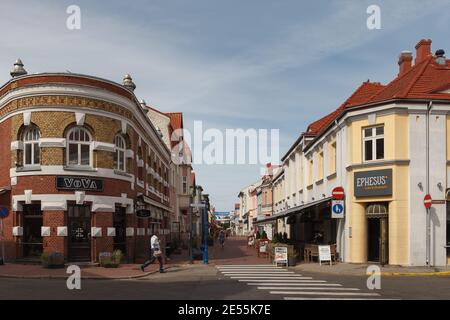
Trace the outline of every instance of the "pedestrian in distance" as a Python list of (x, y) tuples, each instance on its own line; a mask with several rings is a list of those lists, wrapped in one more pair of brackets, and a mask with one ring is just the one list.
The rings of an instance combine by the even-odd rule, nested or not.
[(144, 273), (144, 269), (154, 262), (157, 259), (159, 263), (160, 269), (159, 267), (159, 272), (162, 273), (164, 272), (163, 265), (161, 248), (160, 241), (156, 234), (155, 234), (151, 237), (150, 246), (150, 258), (146, 261), (144, 263), (141, 267), (141, 269)]
[(222, 229), (219, 233), (219, 242), (222, 248), (224, 247), (225, 238), (225, 234), (223, 230)]

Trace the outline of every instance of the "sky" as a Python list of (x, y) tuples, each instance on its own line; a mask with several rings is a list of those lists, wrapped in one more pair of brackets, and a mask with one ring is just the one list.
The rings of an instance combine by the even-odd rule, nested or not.
[[(9, 72), (16, 58), (21, 58), (28, 73), (49, 72), (69, 72), (93, 75), (121, 83), (125, 73), (131, 74), (137, 86), (136, 96), (164, 112), (184, 112), (184, 126), (192, 132), (194, 121), (202, 121), (205, 129), (214, 128), (223, 132), (227, 129), (279, 129), (279, 155), (283, 155), (310, 123), (334, 110), (365, 80), (387, 83), (398, 74), (398, 56), (402, 50), (414, 51), (415, 44), (422, 38), (433, 39), (433, 51), (442, 48), (450, 53), (448, 34), (450, 23), (450, 0), (417, 0), (364, 1), (345, 0), (327, 1), (271, 0), (244, 0), (78, 1), (34, 1), (0, 0), (0, 26), (3, 31), (0, 46), (0, 84), (10, 80)], [(212, 203), (219, 212), (233, 210), (239, 191), (259, 178), (262, 165), (202, 165), (194, 165), (198, 182), (210, 196)], [(71, 30), (66, 27), (67, 9), (72, 4), (81, 8), (81, 30)], [(375, 4), (381, 8), (381, 29), (369, 30), (366, 24), (368, 18), (367, 7)]]

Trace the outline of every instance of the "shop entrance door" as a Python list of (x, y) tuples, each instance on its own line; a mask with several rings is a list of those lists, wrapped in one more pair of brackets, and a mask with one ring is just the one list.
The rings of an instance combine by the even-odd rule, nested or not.
[(79, 205), (69, 205), (68, 208), (69, 247), (69, 261), (76, 262), (82, 262), (91, 261), (91, 214), (89, 206)]
[(376, 262), (383, 265), (388, 263), (388, 223), (387, 217), (381, 217), (377, 218), (369, 218), (368, 221), (368, 261), (372, 262)]
[(113, 220), (113, 226), (115, 229), (116, 233), (114, 237), (113, 236), (114, 246), (114, 250), (120, 250), (126, 257), (126, 208), (117, 206), (114, 213)]
[(23, 238), (23, 257), (28, 258), (40, 258), (43, 251), (43, 240), (41, 234), (41, 228), (43, 224), (43, 217), (40, 205), (30, 204), (32, 205), (23, 205), (23, 231), (24, 229)]

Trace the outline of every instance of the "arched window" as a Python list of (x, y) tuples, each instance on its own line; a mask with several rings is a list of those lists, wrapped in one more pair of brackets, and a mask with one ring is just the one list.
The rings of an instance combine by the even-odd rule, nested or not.
[(91, 141), (91, 136), (89, 132), (85, 128), (81, 127), (75, 127), (70, 129), (67, 135), (67, 141), (68, 145), (67, 150), (67, 164), (70, 166), (90, 166), (91, 162), (91, 151), (90, 147)]
[(35, 126), (28, 126), (23, 132), (22, 139), (23, 137), (23, 146), (24, 150), (23, 155), (23, 162), (24, 166), (31, 166), (40, 164), (40, 149), (39, 144), (40, 134), (39, 129)]
[(126, 149), (126, 145), (124, 137), (120, 135), (116, 135), (115, 139), (115, 143), (114, 164), (114, 168), (119, 171), (125, 172), (126, 170), (126, 165), (125, 161), (126, 161), (125, 155)]

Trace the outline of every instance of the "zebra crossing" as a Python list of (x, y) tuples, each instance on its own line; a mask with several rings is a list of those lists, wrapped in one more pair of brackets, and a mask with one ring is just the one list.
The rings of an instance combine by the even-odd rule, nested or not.
[(358, 288), (346, 287), (339, 283), (332, 283), (325, 280), (315, 279), (310, 276), (304, 276), (284, 268), (271, 265), (218, 265), (216, 267), (223, 276), (245, 283), (249, 286), (256, 287), (257, 290), (264, 290), (275, 297), (280, 297), (285, 300), (358, 300), (377, 299), (381, 298), (380, 294), (369, 290), (365, 291)]

